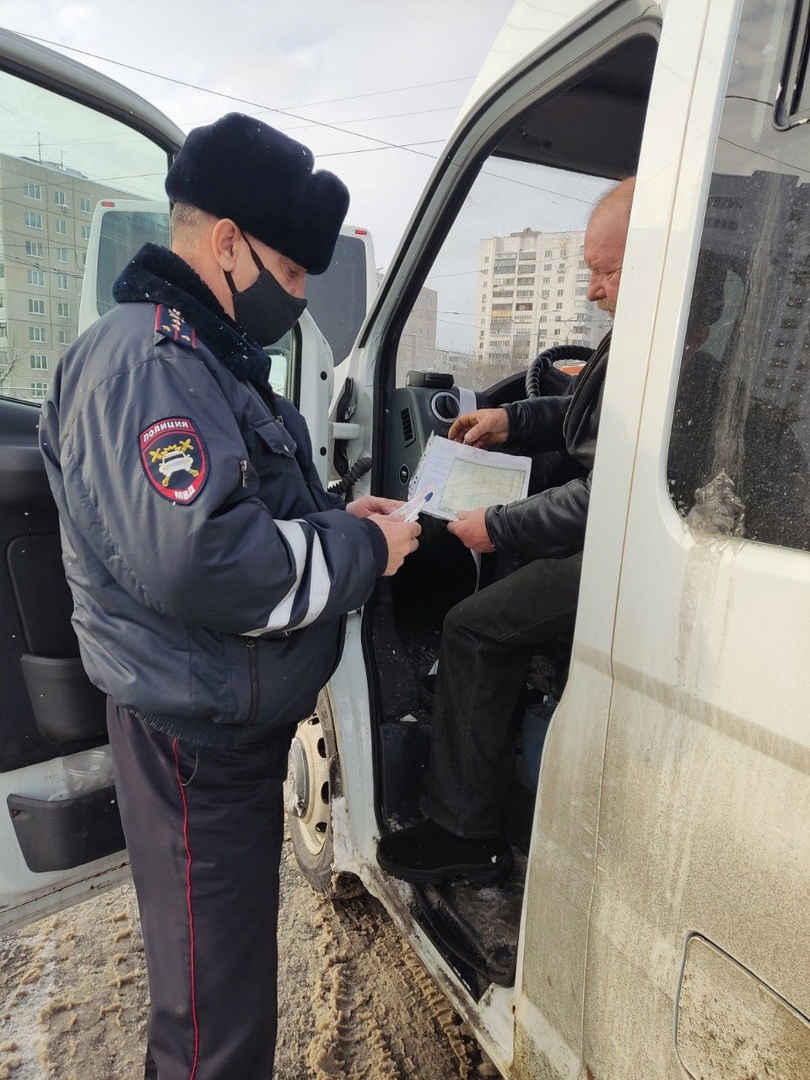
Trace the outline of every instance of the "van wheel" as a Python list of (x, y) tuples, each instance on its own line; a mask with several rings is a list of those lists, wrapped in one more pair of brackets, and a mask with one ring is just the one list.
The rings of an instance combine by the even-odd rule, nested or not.
[(287, 778), (284, 785), (284, 800), (294, 854), (303, 875), (313, 889), (324, 896), (343, 899), (362, 894), (365, 890), (360, 879), (351, 873), (333, 871), (334, 852), (333, 848), (331, 806), (333, 796), (340, 791), (339, 763), (334, 735), (333, 715), (328, 694), (325, 689), (319, 696), (315, 713), (299, 724), (290, 748)]

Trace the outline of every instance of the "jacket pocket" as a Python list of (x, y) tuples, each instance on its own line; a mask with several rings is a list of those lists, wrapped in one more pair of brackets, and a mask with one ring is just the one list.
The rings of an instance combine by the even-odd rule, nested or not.
[(266, 420), (254, 426), (252, 430), (260, 442), (273, 453), (288, 457), (294, 457), (298, 445), (281, 422), (270, 420)]

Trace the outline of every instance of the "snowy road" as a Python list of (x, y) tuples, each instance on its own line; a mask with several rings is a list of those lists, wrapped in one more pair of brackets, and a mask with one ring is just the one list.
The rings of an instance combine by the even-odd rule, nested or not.
[[(377, 902), (366, 896), (334, 906), (314, 895), (298, 873), (289, 843), (285, 843), (282, 871), (282, 908), (280, 924), (280, 1021), (275, 1080), (361, 1080), (474, 1080), (498, 1075), (481, 1056), (466, 1028), (434, 987)], [(147, 986), (133, 890), (126, 886), (0, 940), (0, 1080), (133, 1080), (142, 1075), (142, 1049), (147, 1003)]]

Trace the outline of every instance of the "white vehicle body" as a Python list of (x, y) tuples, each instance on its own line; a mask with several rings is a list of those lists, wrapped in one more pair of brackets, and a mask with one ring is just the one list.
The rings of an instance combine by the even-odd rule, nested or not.
[[(426, 528), (419, 563), (349, 619), (343, 659), (318, 708), (331, 755), (317, 786), (331, 795), (318, 806), (294, 789), (289, 802), (302, 865), (317, 884), (332, 872), (357, 874), (387, 910), (507, 1080), (644, 1080), (674, 1078), (810, 1077), (810, 979), (807, 904), (810, 857), (810, 728), (806, 721), (810, 635), (810, 547), (789, 528), (806, 510), (796, 494), (748, 534), (733, 498), (711, 481), (743, 459), (750, 418), (794, 394), (786, 422), (807, 463), (804, 359), (808, 281), (808, 159), (807, 7), (748, 0), (689, 0), (663, 5), (632, 0), (517, 2), (439, 160), (373, 304), (349, 361), (350, 390), (335, 433), (344, 464), (375, 458), (356, 490), (402, 497), (431, 423), (432, 389), (397, 386), (393, 375), (402, 327), (457, 219), (482, 205), (468, 194), (486, 173), (516, 163), (508, 183), (533, 187), (541, 205), (555, 177), (567, 177), (585, 218), (589, 179), (638, 175), (604, 398), (570, 673), (544, 743), (522, 887), (509, 937), (513, 961), (498, 969), (457, 896), (393, 883), (375, 865), (376, 839), (412, 804), (427, 735), (411, 690), (419, 664), (402, 659), (401, 626), (418, 610), (441, 615), (423, 581), (430, 572), (438, 593), (462, 567), (452, 552), (429, 561), (445, 540)], [(13, 817), (0, 816), (0, 902), (7, 927), (52, 911), (117, 878), (120, 852), (51, 872), (33, 871), (21, 848), (20, 814), (44, 820), (46, 796), (60, 787), (60, 757), (51, 756), (0, 773)], [(706, 253), (725, 267), (706, 348), (721, 361), (708, 460), (720, 470), (700, 478), (702, 498), (679, 511), (669, 495), (703, 436), (696, 427), (677, 439), (692, 345), (690, 321), (706, 290)], [(303, 322), (292, 356), (300, 403), (318, 446), (328, 446), (316, 329)], [(80, 75), (67, 63), (3, 38), (1, 66), (75, 97)], [(33, 468), (33, 457), (16, 453), (25, 427), (17, 412), (0, 447), (1, 480)], [(139, 104), (132, 113), (140, 130), (171, 148), (173, 128)], [(777, 501), (802, 472), (766, 478), (760, 489)], [(763, 439), (748, 446), (737, 484), (768, 450)], [(91, 79), (97, 104), (120, 90)], [(305, 737), (296, 769), (313, 768)], [(0, 485), (0, 512), (17, 504)], [(758, 518), (752, 495), (744, 507), (748, 523)], [(50, 62), (63, 76), (44, 78)], [(3, 699), (4, 714), (22, 705)]]

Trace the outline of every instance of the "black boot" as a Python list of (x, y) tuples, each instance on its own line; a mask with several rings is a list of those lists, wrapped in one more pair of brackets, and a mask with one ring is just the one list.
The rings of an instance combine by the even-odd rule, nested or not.
[(457, 878), (480, 884), (494, 882), (508, 873), (512, 866), (511, 846), (505, 836), (488, 839), (466, 839), (449, 832), (430, 819), (417, 825), (385, 836), (378, 842), (377, 861), (381, 868), (393, 877), (416, 884), (434, 884)]

